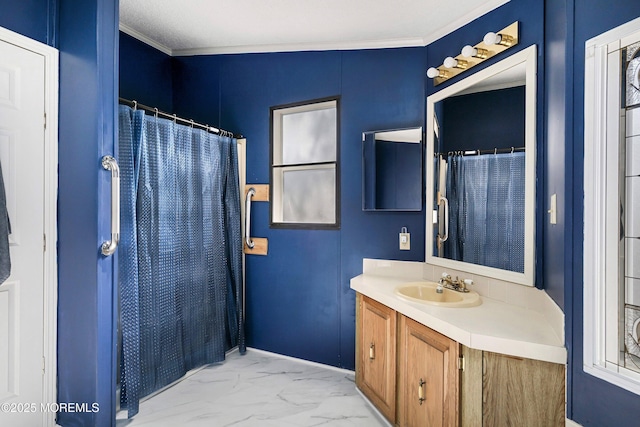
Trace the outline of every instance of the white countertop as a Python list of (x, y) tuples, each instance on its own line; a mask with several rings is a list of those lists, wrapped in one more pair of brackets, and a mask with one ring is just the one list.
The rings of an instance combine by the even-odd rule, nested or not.
[(445, 308), (404, 300), (395, 295), (394, 290), (397, 286), (412, 280), (363, 274), (351, 279), (351, 288), (440, 333), (470, 348), (562, 364), (566, 364), (567, 354), (564, 344), (546, 318), (539, 312), (488, 298), (483, 296), (481, 305), (476, 307), (462, 308)]

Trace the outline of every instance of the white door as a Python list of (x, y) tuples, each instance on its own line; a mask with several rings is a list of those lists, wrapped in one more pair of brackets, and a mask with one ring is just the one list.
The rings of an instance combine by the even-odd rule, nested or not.
[(40, 410), (43, 399), (44, 309), (44, 164), (45, 61), (43, 56), (0, 40), (0, 159), (7, 197), (7, 204), (12, 230), (10, 237), (11, 275), (0, 287), (0, 426), (29, 427), (43, 425), (43, 414)]

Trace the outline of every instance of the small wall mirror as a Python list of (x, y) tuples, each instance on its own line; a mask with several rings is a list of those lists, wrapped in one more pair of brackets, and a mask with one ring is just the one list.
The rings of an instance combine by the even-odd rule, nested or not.
[(427, 220), (426, 235), (426, 261), (431, 264), (526, 285), (534, 286), (535, 254), (534, 250), (536, 131), (536, 46), (531, 46), (432, 95), (427, 98), (427, 113), (426, 158), (432, 162), (426, 174)]
[(363, 132), (363, 211), (422, 211), (422, 160), (423, 156), (422, 135), (422, 127), (413, 128)]

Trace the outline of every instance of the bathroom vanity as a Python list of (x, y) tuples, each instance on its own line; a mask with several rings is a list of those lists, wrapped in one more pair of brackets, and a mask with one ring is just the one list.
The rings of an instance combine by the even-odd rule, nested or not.
[[(482, 304), (474, 307), (450, 308), (406, 300), (397, 295), (396, 288), (420, 278), (381, 276), (367, 273), (365, 260), (365, 274), (352, 278), (350, 287), (356, 291), (356, 386), (394, 426), (491, 426), (506, 425), (529, 426), (557, 426), (565, 424), (565, 375), (566, 351), (556, 325), (552, 325), (554, 318), (543, 311), (482, 296)], [(543, 291), (527, 288), (537, 298), (547, 298)]]
[[(356, 385), (392, 424), (400, 426), (560, 426), (565, 424), (565, 370), (567, 355), (564, 345), (564, 314), (545, 292), (533, 286), (541, 281), (536, 276), (536, 211), (535, 207), (537, 140), (536, 118), (537, 46), (531, 45), (432, 94), (427, 98), (425, 142), (426, 161), (424, 169), (426, 186), (425, 263), (375, 260), (364, 260), (363, 274), (351, 279), (351, 288), (356, 291)], [(489, 105), (501, 115), (485, 115)], [(366, 173), (367, 157), (363, 161)]]

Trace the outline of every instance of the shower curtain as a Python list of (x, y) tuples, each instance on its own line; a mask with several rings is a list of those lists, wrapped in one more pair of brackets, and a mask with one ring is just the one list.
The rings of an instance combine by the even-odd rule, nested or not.
[(448, 168), (446, 180), (446, 189), (449, 202), (449, 238), (445, 244), (445, 254), (446, 258), (518, 272), (524, 272), (524, 254), (525, 152), (479, 155), (473, 156), (451, 155), (448, 158)]
[(126, 106), (119, 106), (119, 157), (121, 173), (121, 235), (118, 260), (122, 340), (121, 369), (121, 408), (127, 408), (129, 418), (137, 413), (139, 399), (177, 380), (191, 369), (225, 359), (225, 351), (237, 345), (242, 353), (245, 349), (242, 304), (242, 260), (240, 203), (236, 140), (149, 115)]

